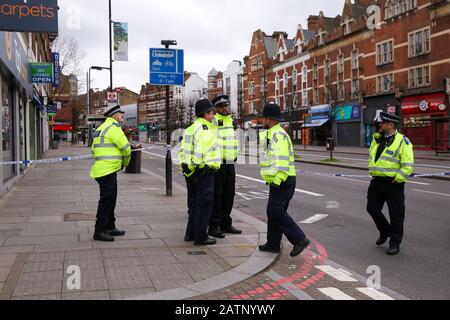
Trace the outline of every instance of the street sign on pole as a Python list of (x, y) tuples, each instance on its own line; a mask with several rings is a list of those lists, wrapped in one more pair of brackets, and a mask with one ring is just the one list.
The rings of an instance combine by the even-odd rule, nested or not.
[(150, 48), (150, 85), (184, 86), (184, 51), (178, 49)]

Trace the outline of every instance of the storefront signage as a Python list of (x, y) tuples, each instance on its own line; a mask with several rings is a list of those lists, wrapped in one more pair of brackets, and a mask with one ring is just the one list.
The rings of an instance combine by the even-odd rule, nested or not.
[(33, 83), (52, 83), (53, 75), (53, 64), (51, 63), (30, 63), (30, 67), (31, 81)]
[(16, 33), (8, 32), (0, 32), (0, 59), (14, 76), (20, 83), (22, 87), (26, 90), (28, 94), (32, 95), (32, 85), (29, 81), (29, 63), (26, 52), (22, 46), (20, 41)]
[(347, 106), (342, 106), (336, 107), (335, 112), (335, 117), (337, 121), (361, 120), (361, 109), (359, 105), (349, 105)]
[(323, 105), (319, 106), (311, 107), (310, 114), (311, 112), (311, 119), (314, 120), (326, 119), (330, 119), (330, 114), (331, 109), (329, 105)]
[(24, 32), (58, 33), (58, 7), (57, 0), (9, 0), (0, 2), (0, 30), (7, 31)]
[(419, 114), (428, 113), (440, 113), (445, 112), (449, 109), (446, 104), (446, 96), (443, 92), (434, 94), (418, 96), (407, 97), (403, 99), (402, 104), (402, 114), (407, 115)]
[(60, 85), (61, 68), (60, 65), (60, 58), (59, 53), (52, 53), (53, 71), (53, 77), (52, 86), (55, 87), (59, 87)]

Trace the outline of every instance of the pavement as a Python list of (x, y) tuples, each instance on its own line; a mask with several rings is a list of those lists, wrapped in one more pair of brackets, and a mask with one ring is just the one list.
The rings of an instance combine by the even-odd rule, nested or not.
[[(233, 211), (235, 226), (243, 230), (243, 235), (231, 235), (219, 240), (216, 246), (194, 246), (183, 241), (187, 220), (185, 187), (175, 182), (173, 197), (165, 197), (165, 180), (161, 173), (144, 169), (142, 174), (130, 174), (120, 173), (118, 177), (119, 192), (116, 210), (117, 227), (128, 232), (111, 243), (93, 241), (94, 222), (99, 195), (98, 184), (88, 176), (92, 160), (83, 160), (39, 165), (32, 167), (14, 188), (0, 199), (0, 299), (25, 300), (124, 299), (186, 299), (216, 291), (251, 277), (271, 265), (278, 255), (257, 251), (257, 245), (265, 242), (266, 223), (237, 210)], [(75, 155), (89, 154), (89, 148), (61, 143), (59, 150), (50, 150), (46, 158)], [(80, 271), (80, 289), (74, 288), (68, 283), (73, 283), (74, 268)]]

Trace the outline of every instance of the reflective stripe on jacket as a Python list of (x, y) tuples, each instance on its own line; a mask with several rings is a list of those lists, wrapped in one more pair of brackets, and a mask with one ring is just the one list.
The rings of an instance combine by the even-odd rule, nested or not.
[(213, 120), (213, 124), (217, 130), (217, 136), (219, 149), (221, 153), (222, 159), (228, 163), (233, 163), (238, 156), (238, 141), (236, 136), (235, 127), (233, 119), (231, 115), (225, 116), (218, 114), (216, 114)]
[(108, 117), (102, 125), (97, 128), (94, 135), (93, 143), (91, 148), (94, 155), (95, 162), (91, 169), (90, 174), (91, 178), (99, 178), (121, 170), (124, 167), (128, 166), (131, 156), (131, 149), (130, 144), (118, 122), (112, 118)]
[(207, 166), (216, 169), (220, 168), (222, 162), (217, 144), (217, 140), (216, 131), (212, 123), (202, 118), (197, 118), (193, 125), (188, 128), (185, 132), (181, 146), (181, 150), (179, 154), (180, 165), (187, 164), (189, 168), (192, 172), (185, 176), (191, 176), (197, 169), (201, 169)]
[(267, 131), (260, 133), (260, 146), (261, 150), (260, 157), (260, 174), (266, 183), (279, 185), (283, 182), (290, 176), (296, 176), (295, 165), (294, 150), (292, 142), (289, 136), (283, 128), (278, 124)]
[(396, 181), (402, 183), (406, 182), (413, 172), (414, 159), (413, 146), (409, 139), (396, 131), (393, 143), (388, 147), (386, 147), (377, 162), (375, 161), (377, 152), (379, 145), (377, 139), (381, 138), (381, 134), (377, 133), (374, 135), (372, 143), (370, 147), (369, 166), (369, 172), (372, 177), (390, 177), (395, 178)]

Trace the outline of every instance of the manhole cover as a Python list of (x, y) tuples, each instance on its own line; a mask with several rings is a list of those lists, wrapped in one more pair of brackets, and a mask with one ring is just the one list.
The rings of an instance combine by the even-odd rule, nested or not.
[(92, 213), (65, 213), (64, 216), (64, 221), (95, 221), (96, 219), (96, 214)]
[(191, 251), (187, 253), (190, 255), (194, 255), (192, 256), (201, 255), (206, 255), (207, 253), (203, 251)]

